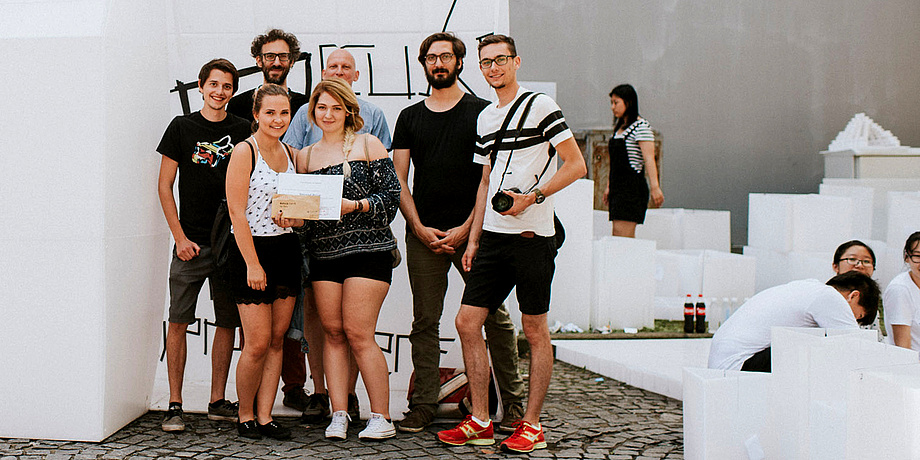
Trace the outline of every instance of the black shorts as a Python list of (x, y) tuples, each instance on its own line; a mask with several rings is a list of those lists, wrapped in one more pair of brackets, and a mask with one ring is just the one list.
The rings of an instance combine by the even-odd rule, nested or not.
[(554, 274), (556, 249), (554, 237), (545, 237), (539, 236), (527, 237), (516, 234), (506, 234), (484, 231), (463, 293), (462, 304), (489, 309), (490, 313), (494, 313), (515, 287), (520, 310), (523, 314), (538, 315), (548, 312), (549, 308), (552, 278)]
[(640, 224), (644, 223), (649, 200), (649, 189), (643, 173), (612, 175), (610, 179), (608, 200), (609, 204), (609, 221), (617, 220), (633, 222)]
[(234, 240), (229, 259), (229, 283), (231, 291), (237, 304), (272, 304), (275, 300), (290, 297), (296, 297), (301, 289), (301, 273), (303, 261), (299, 243), (295, 233), (286, 233), (281, 235), (271, 236), (253, 236), (253, 242), (259, 262), (266, 274), (267, 282), (266, 290), (262, 291), (251, 289), (248, 285), (247, 266)]
[(392, 280), (393, 258), (391, 251), (380, 251), (376, 252), (358, 253), (330, 259), (310, 258), (309, 282), (324, 281), (330, 281), (342, 284), (349, 278), (364, 278), (386, 282), (390, 284)]

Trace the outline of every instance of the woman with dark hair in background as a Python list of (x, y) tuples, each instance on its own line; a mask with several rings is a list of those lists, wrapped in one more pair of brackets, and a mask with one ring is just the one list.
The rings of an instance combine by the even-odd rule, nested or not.
[(898, 346), (920, 351), (920, 232), (915, 232), (908, 237), (903, 250), (903, 254), (908, 270), (896, 276), (889, 284), (885, 290), (883, 297), (883, 302), (885, 310), (885, 326), (890, 342)]
[(613, 114), (615, 135), (610, 139), (609, 147), (610, 163), (610, 173), (608, 183), (604, 193), (604, 202), (609, 204), (609, 217), (612, 222), (612, 232), (613, 236), (635, 237), (636, 224), (643, 224), (650, 197), (653, 207), (660, 207), (665, 199), (660, 187), (654, 151), (654, 136), (648, 122), (639, 115), (637, 96), (635, 89), (630, 84), (623, 84), (613, 88), (609, 95)]
[(227, 202), (235, 244), (229, 256), (230, 287), (238, 305), (245, 341), (237, 366), (236, 381), (239, 404), (238, 432), (243, 437), (259, 439), (265, 436), (277, 439), (288, 439), (291, 431), (273, 421), (271, 413), (277, 391), (281, 371), (283, 338), (289, 326), (296, 297), (301, 286), (301, 259), (298, 239), (289, 227), (303, 224), (299, 219), (273, 219), (271, 215), (271, 200), (276, 191), (278, 174), (295, 172), (292, 149), (280, 141), (289, 124), (291, 116), (290, 98), (286, 89), (274, 84), (265, 84), (255, 92), (253, 110), (253, 135), (233, 148), (226, 178)]

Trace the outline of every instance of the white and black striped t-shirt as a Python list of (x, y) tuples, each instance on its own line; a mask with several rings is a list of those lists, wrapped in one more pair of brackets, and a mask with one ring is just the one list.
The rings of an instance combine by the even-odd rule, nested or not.
[(622, 138), (626, 133), (626, 148), (630, 165), (635, 171), (640, 173), (644, 171), (644, 161), (641, 150), (639, 146), (639, 141), (654, 141), (654, 135), (649, 124), (643, 117), (634, 122), (621, 133), (617, 133), (614, 138)]
[[(545, 95), (538, 95), (534, 102), (519, 134), (517, 128), (525, 103), (520, 106), (509, 123), (499, 147), (495, 164), (491, 171), (489, 199), (497, 192), (500, 182), (502, 189), (517, 188), (524, 192), (534, 186), (549, 157), (550, 146), (554, 146), (574, 136), (566, 124), (562, 112), (553, 99)], [(549, 196), (542, 204), (532, 205), (516, 216), (502, 216), (487, 206), (482, 229), (499, 233), (514, 234), (531, 230), (541, 236), (551, 236), (555, 233), (553, 217), (553, 197)], [(490, 164), (489, 154), (496, 136), (513, 102), (499, 108), (495, 102), (485, 108), (479, 115), (477, 125), (477, 142), (473, 162), (484, 165)], [(554, 156), (542, 177), (539, 185), (544, 184), (552, 178), (558, 168)], [(519, 87), (515, 100), (528, 90)], [(501, 178), (508, 164), (503, 182)], [(509, 166), (508, 157), (513, 148)]]

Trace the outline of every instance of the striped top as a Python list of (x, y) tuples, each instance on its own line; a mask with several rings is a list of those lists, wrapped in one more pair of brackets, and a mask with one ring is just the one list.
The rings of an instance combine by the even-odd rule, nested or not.
[(641, 150), (638, 143), (641, 141), (654, 141), (654, 135), (648, 122), (643, 118), (639, 118), (622, 132), (615, 134), (614, 138), (622, 138), (626, 134), (626, 148), (630, 165), (635, 171), (640, 173), (644, 171), (644, 161)]
[[(524, 192), (536, 186), (541, 186), (550, 180), (557, 170), (557, 162), (554, 156), (538, 184), (537, 180), (550, 158), (550, 148), (573, 137), (560, 109), (553, 99), (545, 95), (537, 95), (520, 132), (516, 129), (524, 109), (524, 103), (518, 108), (498, 145), (495, 166), (491, 169), (488, 197), (493, 197), (501, 183), (502, 190), (515, 187)], [(487, 206), (483, 224), (484, 230), (500, 233), (515, 234), (531, 230), (542, 237), (555, 235), (553, 197), (549, 195), (543, 203), (531, 206), (515, 216), (502, 216)], [(497, 133), (514, 102), (499, 107), (496, 101), (485, 108), (479, 115), (477, 126), (477, 142), (473, 162), (484, 165), (490, 164), (489, 153), (496, 142)], [(520, 87), (515, 100), (528, 90)]]
[[(254, 137), (251, 138), (256, 150), (256, 162), (253, 168), (250, 180), (246, 212), (246, 217), (249, 224), (251, 235), (256, 236), (273, 236), (292, 232), (292, 228), (283, 228), (275, 224), (271, 217), (271, 206), (272, 198), (277, 192), (277, 181), (280, 173), (273, 170), (265, 161), (261, 154), (259, 146)], [(294, 173), (295, 169), (287, 150), (284, 148), (286, 164), (286, 169), (282, 173)]]

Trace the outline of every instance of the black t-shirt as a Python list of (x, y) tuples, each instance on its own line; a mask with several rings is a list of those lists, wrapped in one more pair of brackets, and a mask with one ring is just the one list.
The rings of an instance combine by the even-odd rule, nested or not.
[(175, 117), (168, 126), (157, 148), (158, 152), (178, 162), (179, 216), (181, 226), (187, 238), (200, 245), (210, 245), (210, 234), (218, 206), (225, 195), (225, 178), (231, 152), (235, 144), (244, 140), (250, 135), (249, 122), (229, 113), (221, 122), (211, 122), (204, 118), (199, 111), (188, 115)]
[[(227, 106), (227, 111), (232, 114), (245, 119), (252, 123), (253, 119), (252, 113), (253, 105), (253, 98), (256, 88), (238, 94), (231, 99)], [(309, 97), (303, 94), (289, 89), (289, 94), (291, 98), (291, 117), (293, 118), (299, 108), (309, 103)]]
[(444, 230), (461, 225), (469, 216), (473, 209), (479, 184), (482, 177), (482, 166), (472, 162), (477, 136), (477, 116), (490, 102), (469, 94), (465, 94), (454, 107), (444, 112), (433, 112), (421, 101), (402, 110), (396, 123), (392, 144), (393, 149), (409, 149), (412, 163), (415, 168), (412, 193), (420, 220), (424, 225)]

